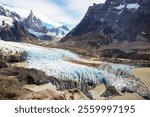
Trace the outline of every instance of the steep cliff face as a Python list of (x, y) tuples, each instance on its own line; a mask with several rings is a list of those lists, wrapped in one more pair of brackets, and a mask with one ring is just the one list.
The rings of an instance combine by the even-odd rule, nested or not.
[(107, 1), (103, 4), (95, 4), (89, 8), (85, 16), (79, 24), (64, 38), (63, 38), (61, 42), (66, 44), (70, 44), (76, 46), (88, 47), (94, 49), (99, 50), (98, 52), (103, 55), (104, 49), (118, 49), (124, 52), (126, 52), (126, 48), (130, 49), (127, 52), (131, 51), (133, 52), (132, 48), (145, 47), (150, 45), (150, 1), (148, 0), (105, 0)]
[(0, 37), (2, 40), (9, 41), (16, 41), (19, 42), (17, 41), (21, 42), (19, 41), (26, 42), (31, 42), (35, 39), (37, 39), (29, 33), (29, 32), (24, 29), (24, 28), (19, 22), (15, 21), (13, 23), (13, 27), (11, 27), (7, 25), (4, 27), (0, 29)]
[(42, 25), (42, 21), (33, 14), (32, 10), (31, 10), (29, 15), (26, 19), (25, 18), (23, 22), (25, 27), (28, 29), (34, 30), (34, 31), (42, 33), (47, 33), (48, 31), (48, 29)]

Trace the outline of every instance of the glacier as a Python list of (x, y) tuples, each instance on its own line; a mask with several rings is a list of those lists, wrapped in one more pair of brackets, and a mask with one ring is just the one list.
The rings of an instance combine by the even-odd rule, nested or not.
[(85, 82), (92, 81), (97, 84), (106, 83), (111, 83), (111, 84), (119, 80), (119, 79), (128, 78), (131, 76), (132, 67), (127, 65), (117, 64), (102, 62), (100, 63), (99, 67), (95, 68), (96, 67), (91, 67), (84, 65), (73, 63), (67, 60), (71, 60), (82, 61), (85, 59), (83, 57), (79, 55), (68, 50), (61, 49), (55, 48), (48, 48), (34, 45), (30, 44), (13, 42), (7, 42), (0, 40), (0, 49), (5, 48), (7, 48), (4, 50), (21, 51), (26, 51), (27, 53), (27, 59), (28, 63), (27, 68), (35, 68), (44, 71), (48, 76), (52, 76), (60, 79), (67, 80), (72, 80), (80, 82)]

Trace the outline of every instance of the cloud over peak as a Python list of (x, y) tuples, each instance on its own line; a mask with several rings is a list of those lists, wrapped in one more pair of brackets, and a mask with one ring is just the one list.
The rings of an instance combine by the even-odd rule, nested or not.
[(8, 7), (7, 5), (7, 8), (11, 10), (15, 10), (17, 13), (22, 15), (25, 17), (27, 17), (31, 9), (32, 11), (33, 9), (34, 14), (38, 17), (42, 19), (44, 21), (48, 23), (50, 23), (56, 26), (63, 24), (67, 25), (74, 26), (78, 24), (85, 14), (89, 6), (90, 6), (94, 3), (101, 3), (105, 1), (106, 0), (62, 0), (64, 1), (60, 0), (0, 0), (0, 3), (3, 4), (8, 5), (13, 7)]

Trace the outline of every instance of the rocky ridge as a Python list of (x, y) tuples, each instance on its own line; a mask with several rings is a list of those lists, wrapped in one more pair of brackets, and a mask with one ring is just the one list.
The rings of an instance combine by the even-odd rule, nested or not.
[(66, 26), (60, 26), (58, 27), (54, 27), (50, 29), (49, 29), (51, 33), (52, 33), (62, 38), (63, 37), (71, 30)]
[(40, 41), (42, 40), (47, 41), (58, 41), (69, 32), (69, 30), (66, 26), (54, 27), (50, 29), (48, 27), (44, 26), (44, 22), (39, 18), (38, 18), (33, 14), (32, 10), (27, 18), (23, 18), (18, 14), (17, 13), (4, 8), (2, 4), (2, 7), (0, 4), (0, 39), (7, 41), (11, 41), (28, 42), (30, 43)]
[(64, 37), (70, 30), (67, 26), (63, 26), (55, 27), (52, 26), (52, 28), (47, 27), (49, 26), (44, 25), (43, 21), (41, 21), (41, 19), (36, 17), (33, 13), (33, 12), (31, 9), (29, 16), (25, 19), (23, 20), (23, 24), (26, 29), (32, 34), (36, 36), (38, 36), (36, 37), (42, 40), (60, 40), (60, 38)]
[(95, 4), (92, 6), (90, 6), (86, 14), (80, 23), (67, 35), (60, 42), (64, 44), (82, 48), (89, 48), (91, 49), (97, 54), (104, 57), (125, 58), (143, 60), (149, 60), (150, 56), (149, 51), (150, 39), (150, 27), (149, 29), (150, 23), (149, 24), (150, 14), (150, 1), (148, 0), (105, 0), (107, 1), (103, 4)]
[(38, 18), (34, 15), (32, 10), (31, 9), (29, 16), (23, 20), (23, 25), (26, 29), (27, 30), (32, 34), (36, 36), (38, 38), (42, 40), (46, 40), (49, 41), (59, 38), (57, 37), (54, 35), (53, 35), (50, 33), (48, 28), (42, 25), (44, 24), (42, 23), (41, 19)]

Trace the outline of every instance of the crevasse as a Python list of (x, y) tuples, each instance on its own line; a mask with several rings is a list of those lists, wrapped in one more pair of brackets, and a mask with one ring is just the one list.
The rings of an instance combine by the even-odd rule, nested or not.
[(99, 70), (93, 67), (89, 67), (82, 65), (77, 64), (66, 61), (66, 57), (68, 59), (79, 60), (83, 59), (78, 55), (71, 52), (67, 50), (57, 49), (53, 49), (55, 48), (47, 49), (31, 48), (27, 50), (28, 56), (29, 68), (36, 68), (43, 71), (48, 75), (53, 76), (60, 79), (69, 80), (75, 80), (79, 82), (87, 81), (91, 80), (95, 82), (102, 82), (103, 78), (104, 80), (106, 76)]

